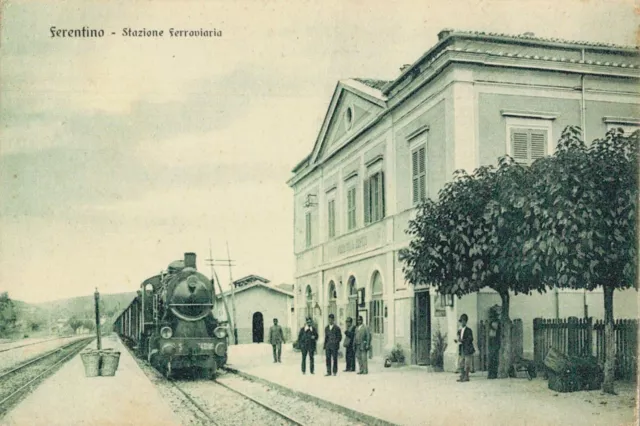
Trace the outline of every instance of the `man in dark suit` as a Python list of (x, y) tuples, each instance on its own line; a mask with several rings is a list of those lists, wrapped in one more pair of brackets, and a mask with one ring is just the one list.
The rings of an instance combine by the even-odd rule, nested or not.
[(371, 336), (368, 326), (364, 325), (362, 316), (358, 316), (357, 321), (357, 325), (354, 338), (355, 350), (359, 366), (359, 370), (357, 374), (368, 374), (368, 353), (370, 348)]
[(269, 341), (272, 346), (274, 363), (281, 363), (281, 359), (282, 345), (284, 342), (284, 336), (282, 328), (278, 323), (278, 319), (274, 318), (273, 323), (269, 331)]
[(302, 353), (302, 360), (301, 367), (303, 374), (306, 374), (306, 360), (307, 354), (309, 355), (310, 365), (310, 370), (311, 374), (314, 374), (314, 356), (316, 349), (316, 343), (318, 338), (318, 334), (315, 328), (311, 318), (307, 318), (305, 326), (301, 328), (298, 337), (298, 345)]
[(351, 317), (347, 317), (346, 322), (345, 339), (343, 345), (346, 350), (346, 367), (345, 372), (355, 372), (355, 332), (356, 328)]
[(462, 314), (459, 320), (461, 327), (458, 331), (457, 337), (453, 342), (458, 343), (459, 347), (460, 366), (461, 374), (460, 378), (456, 381), (461, 382), (469, 381), (469, 375), (471, 368), (475, 351), (473, 344), (473, 334), (471, 329), (467, 327), (468, 317), (466, 314)]
[(335, 319), (334, 314), (329, 314), (329, 323), (325, 328), (325, 333), (324, 348), (326, 356), (326, 365), (327, 371), (326, 376), (330, 376), (332, 371), (334, 376), (337, 375), (337, 360), (338, 352), (342, 338), (342, 334), (340, 328), (335, 323)]

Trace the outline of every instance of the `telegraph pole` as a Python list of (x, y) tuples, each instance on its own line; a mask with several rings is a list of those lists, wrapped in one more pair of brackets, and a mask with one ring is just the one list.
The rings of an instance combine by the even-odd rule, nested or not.
[(236, 321), (235, 288), (233, 284), (232, 273), (231, 267), (234, 266), (232, 258), (231, 260), (229, 254), (228, 241), (227, 244), (227, 259), (213, 259), (211, 251), (211, 241), (210, 244), (210, 254), (209, 259), (206, 259), (211, 267), (213, 277), (215, 265), (222, 266), (228, 266), (229, 270), (230, 283), (231, 287), (232, 301), (232, 323), (234, 338), (234, 342), (237, 346), (238, 342), (238, 339)]

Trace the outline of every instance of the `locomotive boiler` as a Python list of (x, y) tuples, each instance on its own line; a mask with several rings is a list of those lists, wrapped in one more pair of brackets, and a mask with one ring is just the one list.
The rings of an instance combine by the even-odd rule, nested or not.
[(129, 344), (133, 347), (138, 355), (145, 358), (156, 368), (168, 378), (176, 370), (196, 370), (206, 377), (214, 379), (218, 368), (227, 362), (228, 330), (227, 324), (220, 324), (213, 314), (215, 295), (213, 281), (196, 270), (196, 253), (184, 253), (184, 259), (170, 263), (165, 271), (142, 282), (138, 295), (117, 319), (114, 325), (117, 333)]

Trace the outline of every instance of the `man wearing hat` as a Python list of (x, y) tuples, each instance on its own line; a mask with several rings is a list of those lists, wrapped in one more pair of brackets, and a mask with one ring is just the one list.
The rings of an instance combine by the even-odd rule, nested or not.
[(334, 376), (337, 375), (338, 368), (337, 363), (338, 352), (342, 338), (342, 334), (340, 328), (334, 323), (335, 319), (334, 314), (329, 314), (329, 323), (325, 328), (325, 335), (324, 346), (326, 357), (326, 365), (327, 371), (326, 376), (330, 376), (332, 371)]
[(459, 344), (459, 354), (461, 375), (457, 382), (464, 382), (469, 381), (469, 375), (471, 368), (475, 351), (473, 344), (473, 334), (471, 329), (467, 327), (468, 317), (466, 314), (461, 314), (459, 321), (462, 327), (458, 330), (457, 337), (454, 342)]

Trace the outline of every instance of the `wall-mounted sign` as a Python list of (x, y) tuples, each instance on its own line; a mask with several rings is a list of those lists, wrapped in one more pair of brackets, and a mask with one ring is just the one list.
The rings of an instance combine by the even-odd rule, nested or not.
[(364, 307), (366, 306), (365, 301), (365, 288), (359, 288), (358, 291), (358, 306), (360, 307)]

